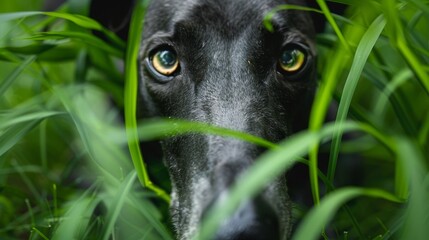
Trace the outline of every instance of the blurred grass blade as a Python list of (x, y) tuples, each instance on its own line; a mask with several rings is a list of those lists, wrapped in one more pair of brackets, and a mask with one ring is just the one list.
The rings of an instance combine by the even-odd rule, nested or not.
[(407, 62), (415, 74), (419, 82), (429, 96), (429, 75), (424, 67), (425, 63), (422, 63), (420, 60), (409, 47), (409, 45), (405, 36), (403, 27), (398, 14), (398, 11), (395, 0), (384, 0), (383, 3), (387, 7), (383, 8), (387, 20), (389, 24), (389, 32), (390, 38), (392, 45), (396, 46), (399, 51)]
[[(331, 49), (326, 55), (329, 56), (328, 61), (324, 63), (322, 75), (322, 80), (316, 93), (311, 111), (309, 123), (309, 128), (313, 131), (319, 131), (326, 117), (334, 91), (337, 87), (344, 71), (350, 64), (352, 53), (347, 44), (338, 44), (335, 48)], [(309, 167), (311, 188), (312, 192), (313, 200), (316, 205), (319, 203), (320, 196), (319, 191), (319, 184), (317, 176), (318, 168), (318, 156), (319, 148), (317, 144), (309, 153), (309, 158), (310, 162)], [(362, 31), (361, 25), (365, 25), (365, 18), (355, 18), (355, 24), (350, 26), (346, 24), (344, 32), (346, 39), (353, 43), (356, 39), (360, 39), (363, 33)], [(362, 5), (361, 11), (368, 11), (368, 13), (379, 12), (369, 5)]]
[(340, 130), (346, 132), (351, 131), (362, 130), (367, 131), (366, 127), (353, 122), (346, 122), (340, 127), (330, 124), (326, 125), (321, 131), (317, 132), (309, 130), (293, 135), (281, 143), (279, 147), (264, 154), (257, 159), (248, 171), (244, 173), (232, 187), (229, 195), (221, 202), (209, 210), (207, 217), (204, 220), (199, 233), (196, 237), (199, 239), (209, 239), (213, 234), (223, 219), (225, 219), (239, 206), (240, 202), (253, 196), (269, 183), (285, 171), (293, 164), (298, 161), (299, 157), (307, 153), (311, 147), (323, 140), (327, 140), (336, 131)]
[[(408, 107), (411, 103), (405, 96), (404, 92), (399, 88), (397, 88), (396, 91), (390, 92), (388, 98), (398, 120), (404, 130), (408, 136), (412, 136), (416, 135), (417, 131), (416, 120), (415, 114), (412, 108)], [(381, 91), (386, 91), (386, 87), (389, 87), (396, 79), (400, 73), (400, 71), (390, 74), (387, 73), (383, 74), (380, 70), (385, 63), (383, 61), (380, 65), (377, 61), (376, 64), (366, 64), (364, 75)], [(378, 115), (383, 113), (383, 111), (379, 112), (376, 111), (377, 104), (376, 104), (373, 112)], [(382, 118), (378, 118), (372, 121), (376, 123), (383, 120)], [(379, 56), (377, 49), (374, 49), (375, 56)]]
[[(132, 225), (137, 227), (140, 223), (139, 231), (133, 232), (132, 236), (140, 236), (150, 232), (150, 236), (163, 236), (164, 239), (169, 239), (168, 232), (161, 226), (160, 219), (160, 214), (155, 210), (149, 211), (152, 203), (146, 199), (155, 195), (143, 193), (130, 188), (133, 183), (136, 175), (128, 174), (133, 171), (129, 157), (124, 150), (122, 143), (126, 143), (125, 141), (117, 143), (117, 138), (122, 139), (126, 139), (125, 134), (125, 129), (118, 126), (116, 111), (112, 110), (110, 104), (106, 101), (108, 97), (106, 93), (88, 83), (89, 84), (81, 84), (77, 86), (55, 87), (53, 91), (63, 104), (70, 115), (79, 134), (83, 152), (89, 157), (88, 165), (95, 170), (97, 178), (102, 179), (103, 189), (104, 190), (96, 193), (106, 206), (107, 214), (106, 222), (95, 223), (90, 226), (84, 226), (81, 231), (85, 230), (87, 235), (93, 234), (94, 230), (97, 234), (97, 239), (101, 239), (104, 235), (107, 239), (112, 233), (114, 239), (117, 236), (127, 236), (130, 234), (118, 229), (123, 228), (125, 223), (129, 229), (127, 222), (135, 218), (140, 220)], [(124, 216), (126, 210), (133, 211), (132, 216)], [(128, 176), (126, 181), (123, 180), (124, 176)], [(113, 136), (110, 132), (116, 130)], [(146, 208), (143, 210), (138, 210), (141, 208)], [(155, 238), (148, 237), (151, 239), (159, 239)], [(83, 237), (81, 239), (88, 239)]]
[(8, 116), (3, 114), (0, 125), (0, 156), (1, 156), (18, 143), (24, 136), (38, 125), (42, 121), (48, 118), (62, 114), (61, 112), (45, 111), (41, 111), (37, 112), (25, 114), (18, 116), (12, 115)]
[(320, 7), (326, 18), (338, 37), (340, 41), (344, 47), (345, 50), (350, 51), (350, 50), (349, 46), (342, 33), (340, 29), (334, 19), (331, 12), (330, 11), (324, 0), (316, 0), (316, 1)]
[(24, 12), (4, 13), (0, 14), (0, 22), (15, 20), (23, 18), (28, 17), (39, 15), (45, 15), (53, 17), (60, 18), (71, 21), (72, 22), (82, 27), (90, 29), (97, 30), (101, 31), (104, 27), (96, 21), (90, 18), (84, 16), (71, 14), (67, 13), (57, 12), (47, 12), (31, 11), (27, 11), (29, 12)]
[(230, 137), (243, 140), (247, 142), (267, 148), (273, 148), (278, 147), (277, 144), (271, 142), (261, 138), (252, 135), (247, 133), (237, 131), (224, 128), (218, 127), (203, 123), (187, 121), (183, 120), (161, 119), (156, 119), (142, 122), (138, 128), (139, 138), (145, 141), (165, 138), (170, 137), (177, 135), (189, 133), (193, 133), (210, 134), (221, 136)]
[(429, 139), (429, 110), (423, 119), (423, 125), (419, 133), (418, 139), (421, 146), (425, 146), (425, 145)]
[(82, 15), (73, 14), (57, 12), (43, 12), (42, 14), (53, 17), (61, 18), (67, 20), (68, 20), (76, 24), (81, 27), (89, 29), (94, 30), (100, 31), (105, 34), (105, 36), (115, 44), (119, 49), (123, 50), (126, 46), (124, 42), (112, 32), (106, 29), (106, 28), (96, 21), (92, 19)]
[(9, 47), (7, 46), (3, 48), (0, 48), (0, 50), (3, 49), (15, 53), (29, 55), (37, 55), (49, 50), (55, 47), (57, 45), (51, 44), (31, 44), (31, 45), (16, 47)]
[(73, 14), (58, 12), (40, 12), (40, 14), (42, 14), (53, 17), (60, 18), (71, 21), (72, 22), (81, 27), (94, 30), (103, 31), (104, 27), (101, 24), (94, 20), (88, 17), (81, 15)]
[[(190, 133), (214, 135), (218, 136), (229, 137), (245, 141), (268, 149), (277, 148), (278, 145), (259, 137), (247, 133), (211, 125), (205, 123), (174, 119), (165, 119), (162, 118), (158, 119), (144, 120), (139, 122), (137, 131), (139, 139), (142, 141), (150, 141), (162, 139)], [(111, 132), (112, 136), (118, 143), (127, 142), (127, 139), (121, 138), (121, 128)]]
[[(90, 61), (93, 66), (104, 74), (105, 74), (107, 78), (112, 81), (103, 81), (111, 84), (115, 84), (116, 91), (120, 91), (119, 95), (123, 96), (124, 92), (123, 89), (123, 82), (124, 84), (123, 74), (117, 67), (116, 63), (106, 52), (101, 50), (97, 48), (91, 48), (87, 49)], [(123, 97), (122, 98), (121, 105), (123, 105)], [(113, 91), (108, 91), (111, 92)]]
[(429, 177), (427, 165), (425, 165), (424, 158), (420, 149), (417, 148), (418, 145), (406, 138), (398, 138), (397, 140), (399, 165), (403, 167), (408, 180), (403, 184), (409, 184), (410, 188), (410, 192), (407, 210), (406, 208), (405, 220), (401, 239), (426, 239), (429, 234), (429, 206), (428, 202), (429, 196)]
[[(268, 31), (273, 32), (274, 32), (274, 28), (271, 22), (271, 20), (275, 14), (279, 11), (290, 10), (295, 10), (313, 12), (321, 14), (323, 14), (323, 11), (313, 8), (298, 5), (294, 5), (284, 4), (270, 10), (270, 12), (264, 16), (263, 22), (264, 26)], [(340, 21), (351, 23), (349, 19), (339, 15), (332, 15), (336, 18), (342, 20)]]
[(114, 228), (115, 223), (118, 217), (126, 199), (131, 189), (132, 185), (136, 179), (136, 174), (135, 172), (131, 172), (124, 180), (122, 184), (119, 186), (118, 191), (115, 198), (110, 202), (109, 212), (107, 218), (107, 222), (103, 231), (104, 234), (103, 239), (106, 240), (110, 239), (110, 235), (113, 239), (115, 238), (114, 234), (113, 237), (112, 235)]
[[(384, 28), (386, 24), (386, 22), (382, 16), (375, 19), (363, 36), (357, 48), (352, 64), (351, 68), (347, 77), (345, 85), (341, 96), (342, 96), (337, 113), (336, 123), (339, 127), (344, 122), (347, 116), (354, 93), (366, 62), (373, 48)], [(333, 182), (336, 169), (342, 134), (341, 131), (336, 131), (331, 147), (327, 176), (329, 181)]]
[[(154, 120), (145, 120), (139, 124), (138, 131), (139, 138), (143, 141), (148, 141), (157, 140), (174, 136), (192, 133), (209, 134), (220, 136), (229, 137), (242, 140), (269, 149), (279, 148), (279, 145), (258, 137), (242, 132), (206, 124), (206, 123), (195, 122), (183, 120), (167, 119), (156, 119)], [(389, 150), (394, 151), (395, 147), (391, 139), (369, 125), (362, 123), (359, 124), (359, 129), (369, 134), (379, 141)], [(114, 139), (120, 139), (119, 134), (115, 133)]]
[(31, 113), (19, 116), (11, 115), (11, 119), (4, 119), (8, 117), (2, 116), (3, 118), (1, 122), (0, 123), (0, 130), (5, 129), (14, 125), (19, 124), (30, 121), (38, 120), (42, 120), (50, 117), (58, 115), (63, 114), (63, 112), (55, 111), (39, 111)]
[(101, 24), (94, 20), (85, 16), (80, 15), (61, 12), (46, 12), (34, 11), (25, 12), (5, 13), (0, 14), (0, 22), (15, 20), (23, 18), (28, 17), (39, 15), (43, 15), (62, 19), (67, 20), (74, 23), (79, 26), (87, 29), (100, 31), (105, 34), (106, 37), (114, 44), (122, 50), (125, 48), (125, 43), (118, 37), (110, 31), (104, 28)]
[(112, 32), (96, 21), (95, 20), (88, 17), (82, 15), (65, 13), (57, 12), (44, 12), (42, 13), (48, 16), (60, 18), (71, 21), (72, 22), (81, 27), (102, 32), (111, 42), (113, 44), (114, 44), (121, 49), (125, 49), (126, 45), (125, 42)]
[(408, 46), (405, 39), (403, 39), (399, 38), (398, 43), (397, 41), (398, 48), (401, 52), (408, 63), (409, 64), (416, 75), (420, 83), (423, 87), (423, 88), (429, 96), (429, 76), (427, 73), (427, 71), (424, 66), (425, 64), (420, 62), (418, 58)]
[(142, 0), (137, 1), (131, 20), (129, 37), (126, 56), (125, 75), (125, 100), (124, 98), (125, 124), (129, 142), (129, 148), (132, 160), (138, 176), (139, 180), (143, 186), (152, 190), (160, 197), (170, 203), (170, 197), (165, 191), (154, 185), (150, 180), (140, 150), (139, 141), (137, 131), (137, 119), (136, 119), (138, 84), (138, 68), (137, 70), (139, 48), (141, 40), (141, 36), (143, 27), (143, 20), (148, 1)]
[(38, 33), (28, 38), (32, 40), (60, 40), (68, 38), (79, 40), (89, 45), (103, 50), (117, 57), (122, 58), (123, 54), (122, 49), (118, 49), (91, 34), (81, 32), (63, 31), (61, 32), (44, 32)]
[[(243, 199), (248, 199), (280, 173), (292, 165), (300, 156), (304, 155), (310, 146), (319, 140), (316, 133), (308, 132), (305, 133), (297, 134), (291, 137), (284, 144), (280, 144), (281, 147), (273, 151), (263, 154), (243, 176), (235, 183), (231, 189), (230, 195), (227, 196), (226, 199), (209, 209), (208, 215), (203, 221), (199, 234), (197, 235), (197, 239), (209, 239), (215, 232), (222, 220), (227, 218), (239, 205)], [(268, 178), (262, 178), (265, 174)]]
[(1, 49), (0, 47), (0, 60), (8, 61), (11, 62), (20, 63), (22, 60), (14, 54), (4, 49)]
[(45, 240), (49, 240), (49, 238), (44, 235), (41, 231), (34, 227), (32, 227), (32, 231), (33, 231), (39, 236), (43, 239)]
[[(9, 61), (14, 62), (20, 61), (19, 57), (9, 56), (14, 54), (23, 55), (37, 55), (38, 62), (48, 61), (49, 62), (70, 61), (75, 59), (79, 50), (80, 46), (76, 44), (68, 44), (64, 46), (60, 45), (52, 44), (46, 44), (33, 44), (25, 46), (19, 47), (5, 46), (7, 47), (0, 48), (0, 59)], [(7, 56), (1, 56), (1, 54), (5, 55)]]
[(0, 22), (4, 22), (8, 21), (15, 20), (27, 17), (36, 15), (41, 14), (41, 12), (33, 11), (30, 11), (26, 12), (21, 12), (5, 13), (1, 13), (0, 16)]
[(83, 85), (78, 85), (78, 87), (75, 86), (62, 88), (57, 87), (52, 90), (61, 101), (72, 119), (78, 133), (83, 144), (83, 149), (85, 149), (91, 161), (103, 175), (105, 181), (112, 185), (119, 184), (119, 180), (122, 176), (122, 172), (118, 170), (126, 167), (125, 163), (122, 167), (119, 163), (127, 158), (120, 149), (118, 145), (114, 147), (110, 146), (112, 140), (104, 137), (105, 131), (103, 131), (105, 127), (99, 119), (99, 115), (103, 114), (104, 106), (102, 105), (107, 103), (101, 101), (99, 93), (93, 88)]
[[(314, 99), (309, 122), (309, 128), (313, 131), (318, 131), (321, 127), (326, 116), (331, 99), (332, 94), (340, 78), (340, 74), (345, 66), (347, 66), (350, 60), (350, 54), (341, 46), (334, 51), (333, 60), (324, 68), (326, 69), (323, 75), (324, 79), (321, 83)], [(309, 154), (309, 163), (310, 181), (312, 192), (313, 200), (315, 204), (319, 204), (319, 187), (317, 175), (318, 169), (318, 147), (315, 145)]]
[(322, 199), (321, 203), (310, 211), (305, 218), (298, 228), (292, 239), (301, 240), (306, 240), (319, 239), (321, 233), (323, 229), (329, 222), (333, 217), (337, 211), (345, 202), (350, 200), (359, 196), (368, 196), (377, 198), (381, 198), (389, 201), (396, 202), (400, 202), (402, 201), (391, 194), (381, 190), (377, 189), (353, 188), (342, 188), (339, 190), (337, 190), (331, 193)]
[(263, 23), (266, 29), (271, 32), (274, 32), (274, 28), (271, 22), (271, 20), (275, 14), (279, 11), (288, 10), (297, 10), (313, 12), (320, 13), (324, 13), (321, 11), (313, 8), (296, 5), (292, 5), (286, 4), (285, 5), (281, 5), (277, 7), (272, 9), (269, 13), (264, 16), (264, 18)]
[(1, 156), (14, 146), (29, 132), (40, 123), (41, 119), (38, 119), (34, 120), (18, 124), (15, 125), (2, 132), (0, 136), (0, 156)]
[(424, 1), (420, 0), (409, 0), (407, 1), (413, 4), (420, 10), (424, 12), (426, 17), (429, 18), (429, 7), (426, 1), (426, 5)]
[(5, 79), (0, 83), (0, 98), (2, 98), (7, 90), (12, 84), (15, 79), (22, 73), (22, 71), (36, 59), (36, 56), (31, 56), (33, 57), (29, 57), (24, 61)]
[(85, 233), (81, 230), (86, 228), (90, 222), (92, 213), (101, 200), (90, 195), (94, 190), (94, 185), (83, 194), (82, 194), (80, 198), (74, 201), (72, 205), (68, 210), (63, 216), (59, 224), (52, 235), (51, 240), (75, 239), (83, 239), (82, 236)]
[(77, 83), (81, 83), (85, 82), (87, 75), (87, 74), (89, 70), (90, 64), (88, 64), (90, 60), (89, 59), (88, 53), (85, 48), (79, 52), (79, 53), (76, 60), (76, 64), (75, 75), (74, 79), (75, 79)]
[(403, 69), (399, 71), (398, 72), (394, 77), (385, 87), (383, 91), (383, 93), (380, 97), (374, 109), (374, 112), (381, 113), (382, 113), (386, 110), (386, 106), (389, 98), (393, 95), (396, 89), (397, 89), (406, 82), (413, 77), (413, 74), (411, 70), (407, 68), (408, 69)]

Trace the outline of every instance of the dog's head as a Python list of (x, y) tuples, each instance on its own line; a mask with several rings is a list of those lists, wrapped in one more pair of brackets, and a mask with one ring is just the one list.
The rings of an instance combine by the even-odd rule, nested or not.
[[(301, 126), (308, 111), (308, 103), (314, 89), (315, 66), (314, 31), (308, 15), (304, 12), (292, 10), (277, 12), (271, 20), (275, 31), (270, 32), (263, 25), (264, 16), (272, 9), (287, 2), (280, 0), (153, 0), (147, 11), (140, 56), (140, 88), (142, 99), (140, 107), (147, 117), (159, 116), (203, 122), (218, 126), (245, 132), (276, 142), (285, 138)], [(265, 149), (236, 139), (205, 135), (187, 135), (162, 141), (165, 161), (173, 184), (171, 212), (173, 223), (179, 239), (189, 239), (195, 232), (206, 210), (228, 192), (230, 186), (238, 176), (246, 170)], [(291, 212), (285, 179), (281, 176), (256, 197), (245, 202), (218, 230), (215, 239), (286, 239), (291, 226), (290, 218)], [(302, 1), (288, 1), (287, 4), (303, 4)]]

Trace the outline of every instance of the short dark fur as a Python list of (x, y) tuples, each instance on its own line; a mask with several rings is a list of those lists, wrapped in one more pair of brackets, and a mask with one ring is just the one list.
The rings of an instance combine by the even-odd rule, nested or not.
[[(307, 13), (292, 10), (278, 12), (273, 19), (275, 30), (272, 34), (262, 26), (262, 19), (271, 9), (287, 2), (280, 0), (153, 0), (147, 11), (140, 57), (140, 92), (142, 100), (139, 106), (145, 117), (168, 117), (197, 121), (246, 132), (277, 143), (304, 126), (314, 89), (315, 67), (315, 54), (313, 25)], [(173, 185), (171, 215), (178, 239), (189, 239), (195, 232), (207, 208), (228, 192), (228, 188), (240, 174), (247, 169), (264, 150), (254, 145), (234, 139), (215, 136), (187, 135), (162, 141), (164, 157)], [(263, 191), (260, 195), (244, 204), (218, 231), (215, 239), (286, 239), (291, 229), (291, 210), (284, 177), (280, 177)], [(143, 62), (155, 49), (167, 45), (175, 49), (180, 60), (180, 73), (169, 82), (160, 82), (150, 75)], [(277, 61), (284, 46), (290, 43), (300, 44), (308, 49), (310, 65), (299, 77), (293, 77), (279, 73)], [(302, 1), (287, 1), (288, 4), (303, 4)], [(249, 217), (244, 220), (240, 216)]]

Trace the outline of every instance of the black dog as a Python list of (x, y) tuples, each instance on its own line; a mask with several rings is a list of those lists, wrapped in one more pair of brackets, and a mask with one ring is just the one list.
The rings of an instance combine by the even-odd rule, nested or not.
[[(146, 117), (167, 117), (197, 121), (245, 132), (276, 142), (283, 139), (304, 125), (314, 88), (315, 64), (314, 30), (309, 16), (305, 12), (291, 10), (278, 12), (272, 19), (274, 32), (268, 31), (263, 25), (263, 18), (270, 10), (287, 2), (279, 0), (153, 0), (147, 11), (140, 57), (140, 69), (142, 102), (140, 106)], [(165, 163), (168, 168), (173, 185), (171, 213), (178, 239), (190, 239), (195, 233), (206, 210), (222, 196), (228, 193), (228, 189), (237, 177), (247, 169), (264, 150), (254, 145), (238, 140), (216, 136), (188, 135), (162, 141)], [(218, 230), (215, 239), (286, 239), (291, 229), (291, 207), (289, 203), (285, 179), (282, 177), (273, 182), (259, 195), (243, 204)], [(303, 5), (302, 1), (287, 1), (288, 4)]]

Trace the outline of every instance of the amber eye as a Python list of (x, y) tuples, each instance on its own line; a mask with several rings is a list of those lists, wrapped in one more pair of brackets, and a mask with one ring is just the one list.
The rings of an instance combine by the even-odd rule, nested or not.
[(173, 50), (169, 49), (162, 49), (157, 51), (150, 57), (151, 64), (154, 70), (155, 70), (160, 74), (164, 75), (165, 76), (170, 76), (174, 74), (178, 69), (179, 67), (179, 62), (176, 54)]
[(306, 59), (306, 55), (303, 51), (298, 48), (291, 48), (284, 50), (279, 59), (279, 66), (283, 72), (290, 74), (298, 73), (305, 65)]

